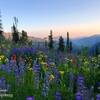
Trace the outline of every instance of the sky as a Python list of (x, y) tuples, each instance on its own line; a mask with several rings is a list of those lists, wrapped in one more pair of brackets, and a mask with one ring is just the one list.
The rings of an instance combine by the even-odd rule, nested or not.
[(70, 37), (73, 38), (88, 36), (100, 33), (100, 0), (0, 0), (0, 7), (2, 15), (2, 19), (3, 27), (5, 32), (11, 32), (11, 27), (13, 23), (13, 17), (15, 16), (19, 19), (18, 26), (19, 31), (24, 30), (28, 32), (28, 35), (31, 35), (36, 37), (40, 37), (42, 38), (47, 37), (50, 32), (51, 28), (53, 30), (53, 34), (56, 38), (56, 36), (61, 36), (66, 37), (67, 30), (70, 34)]

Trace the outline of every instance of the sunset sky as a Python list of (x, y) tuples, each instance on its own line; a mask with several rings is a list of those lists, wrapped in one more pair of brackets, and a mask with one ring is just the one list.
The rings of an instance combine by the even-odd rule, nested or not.
[(99, 34), (100, 32), (100, 0), (0, 0), (0, 8), (2, 13), (2, 17), (3, 27), (5, 32), (10, 32), (11, 30), (11, 26), (13, 23), (13, 18), (14, 16), (18, 17), (19, 21), (18, 26), (19, 31), (23, 30), (22, 29), (26, 30), (29, 34), (30, 35), (32, 35), (36, 37), (43, 37), (41, 38), (48, 36), (50, 29), (54, 30), (53, 31), (53, 35), (56, 36), (62, 35), (63, 37), (66, 36), (67, 31), (71, 32), (70, 33), (70, 36), (73, 38), (85, 36), (89, 36), (95, 34)]

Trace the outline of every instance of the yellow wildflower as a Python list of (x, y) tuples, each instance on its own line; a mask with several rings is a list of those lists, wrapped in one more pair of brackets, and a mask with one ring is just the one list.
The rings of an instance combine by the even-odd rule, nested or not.
[(31, 71), (32, 71), (32, 68), (28, 67), (28, 70)]
[(62, 76), (64, 73), (64, 71), (59, 71)]
[(53, 67), (55, 66), (55, 63), (54, 62), (50, 63), (52, 68)]
[(53, 74), (51, 74), (49, 78), (50, 81), (54, 79), (55, 78)]

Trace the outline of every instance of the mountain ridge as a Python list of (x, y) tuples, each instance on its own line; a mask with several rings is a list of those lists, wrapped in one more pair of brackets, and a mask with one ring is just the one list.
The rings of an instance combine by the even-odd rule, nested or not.
[[(72, 42), (79, 47), (84, 46), (91, 47), (95, 44), (99, 42), (100, 42), (100, 34), (94, 34), (94, 35), (86, 37), (83, 37), (71, 39)], [(45, 39), (47, 40), (47, 38), (40, 38), (32, 36), (29, 36), (29, 40), (37, 41), (41, 42), (42, 40), (42, 42), (46, 40)], [(11, 40), (12, 37), (10, 32), (5, 32), (4, 35), (8, 40), (10, 38)], [(59, 37), (54, 37), (54, 41), (58, 41), (59, 39)], [(65, 43), (67, 39), (68, 38), (64, 38)]]

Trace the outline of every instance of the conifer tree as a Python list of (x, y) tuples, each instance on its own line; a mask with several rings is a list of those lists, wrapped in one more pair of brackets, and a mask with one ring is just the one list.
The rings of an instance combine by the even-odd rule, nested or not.
[(16, 43), (19, 41), (19, 33), (17, 29), (17, 26), (18, 20), (15, 16), (14, 18), (14, 22), (12, 28), (12, 40), (15, 44)]
[(1, 16), (1, 10), (0, 12), (0, 40), (1, 42), (4, 38), (3, 33), (2, 21)]
[(48, 47), (49, 45), (49, 49), (53, 49), (54, 47), (53, 46), (54, 42), (53, 39), (52, 30), (50, 30), (49, 40)]
[(60, 36), (59, 39), (59, 45), (58, 50), (61, 50), (59, 51), (64, 52), (65, 45), (64, 44), (64, 40), (62, 36)]
[(69, 52), (70, 46), (69, 34), (69, 32), (67, 32), (67, 41), (66, 46), (67, 52)]
[(69, 37), (69, 32), (67, 32), (67, 40), (66, 47), (67, 53), (71, 53), (73, 48), (72, 47), (72, 42)]
[(28, 41), (27, 31), (26, 33), (23, 29), (22, 31), (22, 37), (20, 39), (21, 42), (26, 44)]
[(70, 40), (70, 54), (72, 51), (73, 47), (72, 46), (72, 42)]

